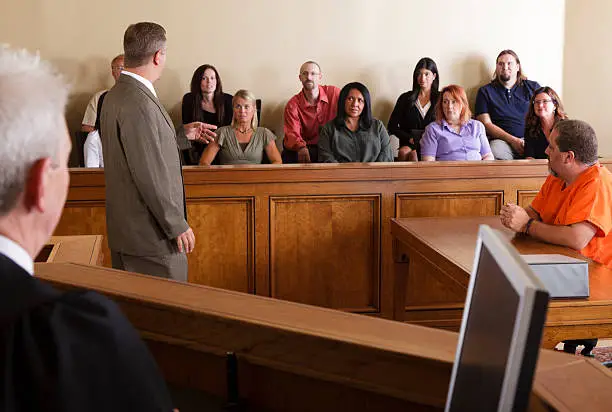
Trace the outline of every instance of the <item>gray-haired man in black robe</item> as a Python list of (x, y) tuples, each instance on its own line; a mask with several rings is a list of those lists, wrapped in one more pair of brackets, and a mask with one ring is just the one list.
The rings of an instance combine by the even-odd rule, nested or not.
[(172, 403), (164, 381), (152, 357), (135, 330), (113, 302), (93, 292), (60, 292), (36, 279), (33, 272), (33, 260), (55, 228), (63, 209), (69, 181), (67, 164), (71, 147), (64, 116), (68, 92), (65, 82), (37, 57), (0, 46), (0, 411), (12, 412), (23, 411), (172, 411)]

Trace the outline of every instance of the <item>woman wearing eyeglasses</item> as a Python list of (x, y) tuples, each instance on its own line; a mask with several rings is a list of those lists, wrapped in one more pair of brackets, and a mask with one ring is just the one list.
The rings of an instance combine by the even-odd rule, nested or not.
[(567, 119), (567, 115), (564, 111), (562, 103), (558, 95), (552, 88), (546, 86), (540, 88), (535, 91), (531, 99), (525, 124), (524, 143), (525, 157), (528, 159), (547, 159), (545, 151), (548, 146), (550, 134), (555, 124), (561, 120)]
[(199, 165), (210, 165), (217, 155), (221, 165), (252, 164), (258, 164), (262, 163), (264, 152), (272, 164), (282, 164), (281, 156), (275, 143), (276, 137), (268, 128), (258, 127), (255, 96), (248, 90), (239, 90), (232, 99), (233, 109), (232, 125), (219, 128), (216, 132), (217, 136), (215, 140), (208, 145), (200, 159)]

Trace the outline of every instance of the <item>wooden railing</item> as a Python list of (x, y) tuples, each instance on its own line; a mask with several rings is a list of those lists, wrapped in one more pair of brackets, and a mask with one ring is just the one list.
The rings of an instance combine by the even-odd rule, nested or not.
[[(145, 339), (169, 383), (176, 387), (194, 389), (221, 397), (227, 393), (225, 356), (229, 351), (236, 355), (238, 395), (249, 407), (272, 411), (439, 411), (443, 409), (457, 342), (456, 333), (235, 292), (84, 265), (47, 263), (36, 265), (36, 276), (62, 289), (83, 288), (99, 291), (116, 301)], [(544, 405), (563, 411), (606, 411), (612, 400), (612, 376), (603, 367), (588, 359), (541, 350), (530, 409), (537, 411), (549, 410)]]
[[(393, 317), (393, 259), (389, 220), (393, 217), (477, 216), (496, 215), (505, 202), (528, 204), (543, 182), (548, 173), (546, 161), (448, 162), (326, 165), (279, 165), (184, 167), (184, 175), (189, 221), (196, 235), (196, 249), (189, 257), (189, 282), (353, 312)], [(105, 195), (103, 170), (71, 169), (71, 181), (67, 204), (55, 235), (96, 234), (106, 235), (105, 218)], [(420, 301), (435, 301), (441, 292), (433, 279), (429, 289), (407, 294), (407, 306), (418, 306)], [(105, 246), (103, 252), (108, 266), (110, 254)]]

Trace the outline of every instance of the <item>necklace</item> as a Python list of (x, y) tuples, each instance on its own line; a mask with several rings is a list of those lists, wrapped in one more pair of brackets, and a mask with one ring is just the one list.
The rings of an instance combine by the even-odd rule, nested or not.
[(251, 129), (252, 128), (247, 128), (243, 130), (239, 128), (235, 129), (242, 134), (244, 134), (248, 133)]

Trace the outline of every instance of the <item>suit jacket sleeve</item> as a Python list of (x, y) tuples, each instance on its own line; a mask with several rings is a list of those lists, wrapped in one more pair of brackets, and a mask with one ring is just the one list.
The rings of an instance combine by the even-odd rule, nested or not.
[(192, 148), (192, 143), (185, 137), (183, 125), (194, 122), (193, 109), (193, 99), (191, 93), (188, 93), (183, 96), (182, 103), (182, 123), (183, 124), (176, 128), (177, 142), (178, 145), (181, 150), (187, 150)]
[(181, 124), (181, 126), (177, 127), (175, 133), (176, 131), (176, 136), (177, 144), (180, 150), (187, 150), (192, 148), (192, 145), (185, 133), (184, 128)]
[[(150, 105), (146, 104), (132, 105), (123, 108), (124, 113), (120, 116), (119, 127), (121, 131), (120, 136), (128, 167), (138, 191), (157, 222), (169, 239), (174, 239), (186, 231), (189, 227), (185, 219), (184, 206), (170, 196), (170, 187), (176, 183), (176, 174), (181, 174), (181, 165), (178, 150), (176, 154), (177, 162), (168, 162), (166, 154), (170, 150), (176, 150), (176, 143), (186, 139), (183, 132), (181, 139), (176, 138), (173, 128), (169, 126), (161, 113), (157, 116), (158, 109), (152, 101)], [(173, 148), (168, 148), (168, 143), (161, 140), (170, 137)]]

